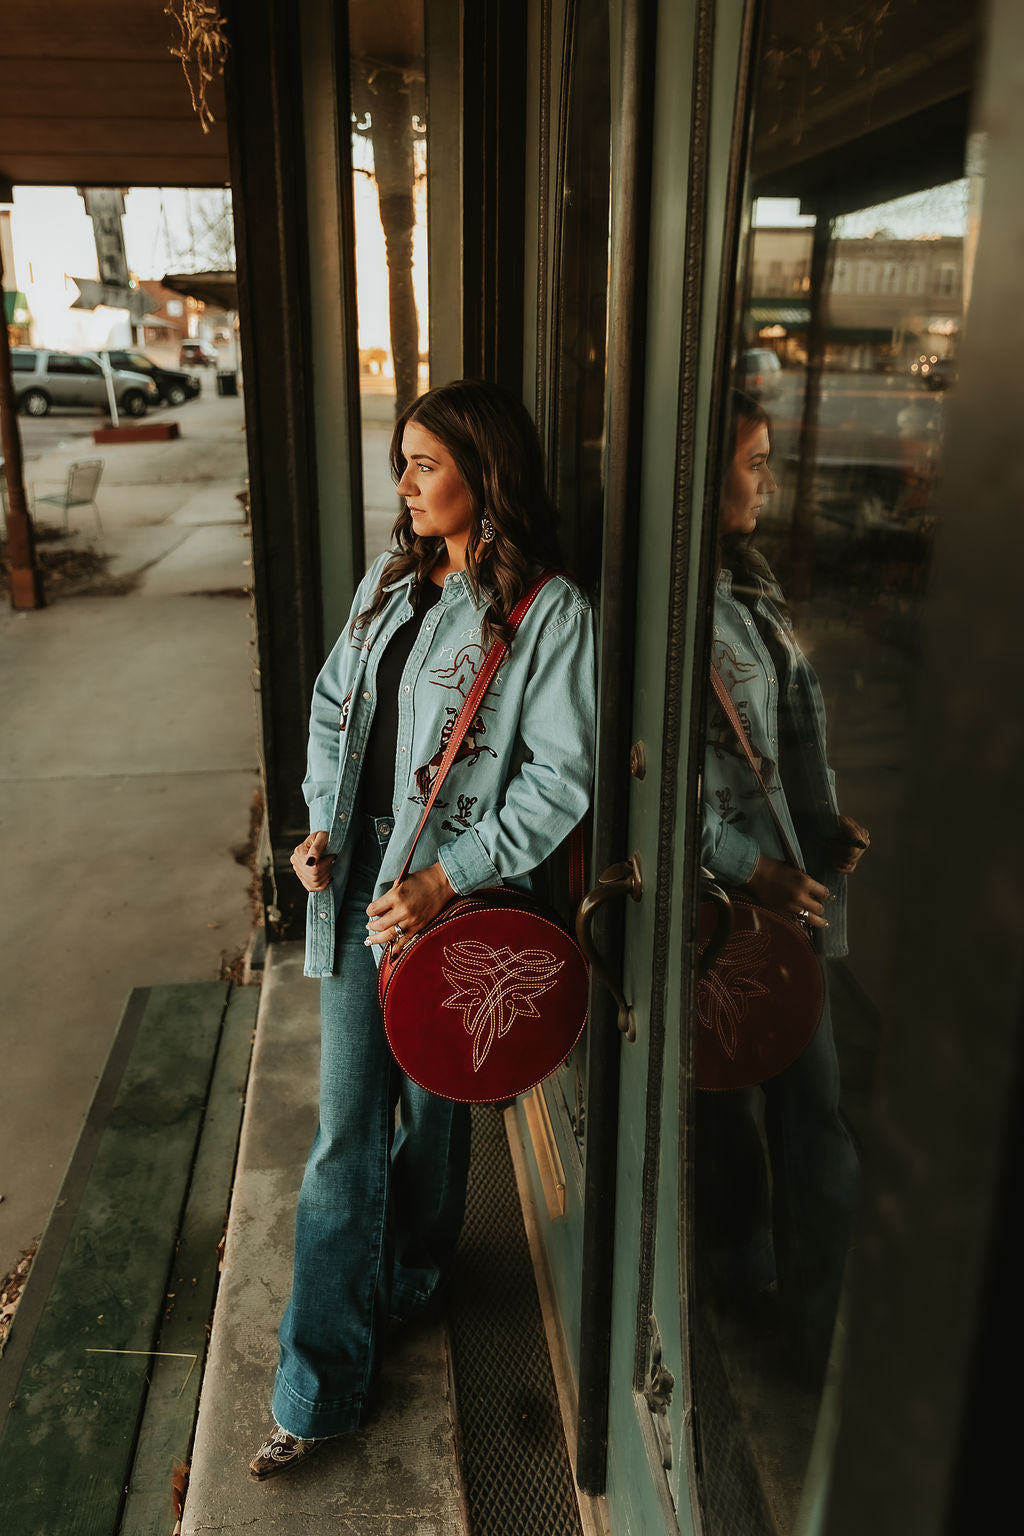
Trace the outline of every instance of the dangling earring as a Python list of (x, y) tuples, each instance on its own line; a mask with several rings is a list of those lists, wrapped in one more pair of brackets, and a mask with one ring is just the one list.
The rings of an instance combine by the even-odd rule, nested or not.
[(481, 519), (481, 536), (484, 541), (489, 542), (493, 541), (496, 535), (494, 525), (485, 511)]

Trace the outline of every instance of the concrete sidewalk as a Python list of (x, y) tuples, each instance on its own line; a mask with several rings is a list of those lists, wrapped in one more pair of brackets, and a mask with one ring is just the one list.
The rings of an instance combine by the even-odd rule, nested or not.
[[(131, 987), (217, 978), (223, 955), (240, 952), (249, 937), (248, 872), (234, 857), (245, 848), (257, 775), (254, 625), (247, 598), (249, 539), (238, 497), (246, 472), (241, 402), (207, 393), (176, 411), (184, 435), (177, 442), (94, 447), (89, 438), (66, 441), (28, 460), (29, 483), (63, 482), (70, 461), (101, 456), (105, 466), (98, 497), (111, 575), (128, 579), (124, 595), (62, 597), (37, 614), (0, 609), (0, 849), (6, 873), (6, 940), (1, 957), (0, 1102), (0, 1275), (43, 1229)], [(295, 1197), (315, 1124), (319, 1042), (317, 986), (301, 976), (301, 945), (273, 946), (263, 992), (224, 1262), (202, 1396), (183, 1530), (190, 1533), (244, 1528), (357, 1536), (463, 1536), (445, 1334), (441, 1324), (407, 1330), (392, 1341), (367, 1429), (326, 1448), (294, 1475), (259, 1486), (248, 1479), (247, 1464), (268, 1425), (277, 1325), (289, 1292)], [(78, 544), (96, 541), (92, 515), (82, 511)]]
[(374, 1407), (365, 1430), (330, 1443), (295, 1471), (258, 1485), (248, 1478), (247, 1464), (270, 1425), (269, 1399), (277, 1357), (276, 1330), (290, 1290), (296, 1198), (308, 1149), (315, 1129), (319, 1049), (318, 987), (302, 977), (302, 944), (271, 945), (264, 983), (229, 1225), (182, 1528), (184, 1536), (236, 1529), (322, 1536), (464, 1536), (443, 1324), (437, 1322), (403, 1330), (387, 1347)]
[[(98, 499), (113, 574), (138, 578), (127, 595), (63, 597), (39, 612), (0, 611), (0, 854), (5, 872), (0, 1021), (0, 1276), (43, 1229), (131, 987), (217, 978), (223, 956), (240, 952), (249, 937), (248, 872), (234, 857), (247, 843), (252, 795), (258, 784), (252, 667), (254, 630), (247, 599), (249, 539), (238, 496), (247, 476), (241, 400), (206, 395), (158, 418), (181, 420), (179, 441), (97, 447), (81, 436), (26, 459), (28, 483), (63, 482), (70, 461), (98, 457), (105, 463)], [(78, 509), (79, 542), (97, 542), (92, 513)]]

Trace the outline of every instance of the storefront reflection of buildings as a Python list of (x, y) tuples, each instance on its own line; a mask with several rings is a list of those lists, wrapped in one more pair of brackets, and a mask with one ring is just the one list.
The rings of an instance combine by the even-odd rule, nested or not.
[[(828, 291), (829, 334), (825, 365), (839, 369), (862, 371), (910, 371), (921, 355), (943, 359), (954, 357), (963, 307), (964, 240), (959, 234), (897, 238), (883, 232), (868, 238), (837, 238)], [(759, 228), (754, 235), (753, 277), (748, 345), (775, 349), (785, 365), (806, 362), (812, 235), (804, 228)]]

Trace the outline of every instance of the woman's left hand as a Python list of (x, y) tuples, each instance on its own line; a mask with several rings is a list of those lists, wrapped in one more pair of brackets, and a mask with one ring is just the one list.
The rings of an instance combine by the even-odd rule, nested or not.
[(395, 883), (389, 891), (368, 906), (367, 945), (394, 943), (395, 952), (401, 949), (403, 943), (428, 924), (455, 895), (441, 864), (437, 862), (432, 866), (407, 876), (401, 884)]
[(870, 836), (868, 830), (848, 816), (839, 815), (839, 831), (832, 860), (833, 866), (838, 872), (848, 875), (852, 873), (863, 854), (870, 845)]

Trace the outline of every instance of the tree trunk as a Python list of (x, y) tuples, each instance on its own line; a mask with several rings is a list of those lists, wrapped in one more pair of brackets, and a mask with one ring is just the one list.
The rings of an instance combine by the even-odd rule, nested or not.
[[(39, 571), (36, 565), (34, 533), (25, 495), (21, 439), (17, 421), (11, 369), (11, 357), (5, 311), (0, 320), (0, 440), (3, 450), (7, 505), (7, 562), (9, 568), (12, 606), (17, 609), (33, 609), (45, 606)], [(3, 292), (3, 264), (0, 256), (0, 296)]]
[(396, 389), (396, 409), (399, 414), (418, 395), (419, 325), (412, 279), (414, 212), (414, 166), (410, 92), (398, 69), (381, 68), (369, 84), (372, 95), (371, 132), (381, 220), (385, 236), (388, 277), (390, 337)]

